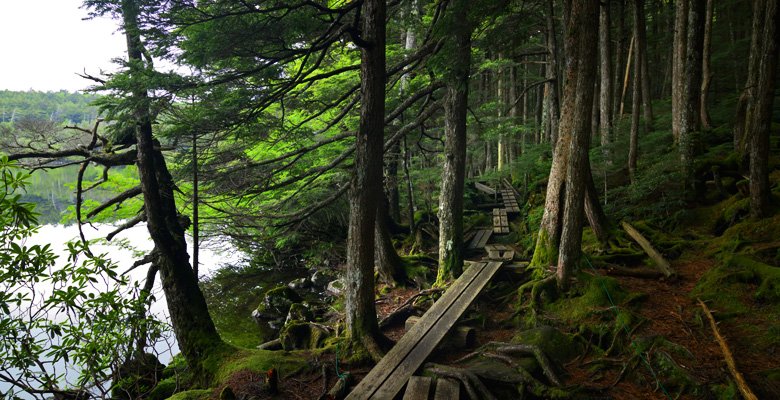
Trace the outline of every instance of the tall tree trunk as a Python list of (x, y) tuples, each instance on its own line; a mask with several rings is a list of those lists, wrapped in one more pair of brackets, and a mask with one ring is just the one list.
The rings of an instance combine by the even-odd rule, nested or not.
[(653, 131), (654, 121), (651, 98), (651, 88), (648, 65), (648, 58), (646, 32), (646, 22), (644, 0), (635, 0), (635, 12), (639, 13), (638, 20), (635, 15), (635, 22), (639, 21), (636, 30), (636, 36), (637, 40), (636, 45), (638, 51), (636, 57), (636, 63), (641, 66), (640, 72), (640, 76), (642, 88), (641, 92), (645, 122), (645, 132)]
[(552, 150), (555, 151), (559, 133), (559, 127), (560, 109), (558, 93), (560, 83), (558, 79), (558, 62), (556, 36), (556, 31), (554, 21), (554, 0), (549, 0), (545, 18), (546, 22), (547, 46), (548, 54), (547, 73), (547, 77), (550, 81), (547, 85), (547, 110), (548, 120), (550, 124), (550, 141), (552, 145)]
[(410, 229), (410, 235), (414, 238), (416, 238), (416, 228), (414, 218), (415, 209), (414, 208), (413, 185), (410, 173), (410, 167), (409, 169), (411, 155), (407, 143), (406, 136), (403, 137), (403, 168), (406, 185), (407, 203), (407, 217)]
[(595, 20), (598, 16), (599, 0), (575, 0), (571, 2), (569, 25), (570, 29), (565, 30), (567, 59), (572, 60), (567, 70), (567, 79), (568, 83), (564, 96), (564, 109), (562, 113), (561, 130), (569, 130), (572, 137), (570, 142), (569, 161), (566, 176), (567, 183), (557, 275), (559, 289), (568, 290), (571, 272), (578, 267), (581, 256), (581, 244), (587, 171), (590, 125), (590, 113), (594, 97), (592, 77), (596, 72), (598, 33), (596, 26), (589, 22)]
[(621, 88), (623, 87), (622, 80), (624, 72), (623, 67), (624, 63), (625, 45), (625, 34), (624, 11), (624, 0), (615, 0), (616, 10), (616, 14), (615, 18), (616, 26), (615, 51), (615, 70), (613, 80), (613, 92), (612, 96), (613, 102), (612, 122), (620, 118), (620, 112), (621, 102), (617, 101), (620, 97)]
[(347, 333), (354, 344), (362, 344), (376, 360), (381, 352), (377, 340), (382, 338), (378, 325), (374, 294), (374, 236), (377, 207), (381, 194), (385, 97), (385, 41), (386, 9), (385, 0), (364, 0), (362, 12), (362, 40), (366, 42), (361, 49), (361, 103), (359, 125), (357, 133), (353, 175), (349, 193), (350, 201), (350, 219), (347, 243), (346, 289), (345, 293)]
[(700, 104), (701, 106), (701, 120), (702, 130), (709, 131), (713, 130), (713, 123), (709, 113), (708, 102), (709, 87), (714, 75), (711, 70), (711, 53), (712, 29), (714, 10), (714, 0), (707, 0), (706, 9), (704, 33), (703, 52), (702, 79)]
[(606, 164), (611, 165), (612, 161), (611, 149), (612, 113), (613, 92), (611, 48), (611, 37), (610, 2), (601, 3), (599, 19), (599, 46), (600, 68), (600, 99), (599, 103), (600, 119), (600, 143), (602, 147), (602, 155)]
[(762, 37), (762, 49), (759, 70), (756, 104), (750, 135), (750, 210), (752, 218), (763, 218), (771, 215), (771, 195), (769, 179), (769, 160), (770, 136), (775, 89), (777, 80), (778, 54), (778, 42), (780, 42), (780, 35), (777, 28), (780, 23), (780, 16), (778, 12), (778, 0), (767, 0), (762, 14), (757, 15), (764, 18)]
[(631, 125), (629, 141), (628, 167), (629, 175), (632, 184), (636, 182), (636, 169), (638, 153), (638, 138), (639, 134), (640, 110), (642, 98), (642, 93), (644, 89), (641, 84), (642, 68), (641, 58), (642, 54), (641, 48), (643, 43), (641, 31), (644, 27), (641, 10), (644, 8), (644, 0), (635, 0), (633, 6), (633, 14), (634, 36), (636, 40), (634, 51), (633, 87)]
[(690, 0), (689, 4), (687, 30), (688, 34), (686, 48), (686, 59), (684, 71), (684, 89), (681, 107), (679, 139), (679, 145), (681, 153), (681, 161), (687, 185), (693, 184), (692, 167), (694, 159), (698, 152), (699, 142), (698, 135), (701, 119), (699, 115), (700, 109), (700, 92), (701, 86), (703, 38), (705, 6), (705, 0)]
[(437, 285), (441, 285), (450, 279), (459, 277), (463, 269), (463, 199), (467, 137), (466, 127), (468, 100), (468, 79), (470, 67), (471, 47), (470, 43), (472, 30), (468, 22), (469, 0), (458, 0), (453, 5), (451, 10), (452, 24), (449, 33), (449, 39), (452, 46), (452, 60), (449, 64), (446, 96), (444, 105), (445, 113), (444, 148), (444, 162), (442, 170), (439, 211), (439, 264), (437, 276)]
[(759, 68), (762, 48), (761, 39), (765, 21), (761, 16), (766, 5), (767, 0), (755, 0), (752, 2), (753, 8), (752, 31), (748, 68), (747, 80), (741, 95), (738, 100), (734, 131), (734, 148), (740, 155), (740, 167), (744, 169), (747, 167), (750, 150), (750, 144), (751, 140), (749, 134), (752, 130), (750, 125), (753, 120), (754, 109), (757, 96), (757, 87), (759, 76)]
[(688, 38), (687, 30), (688, 28), (688, 6), (689, 0), (679, 0), (675, 2), (675, 16), (673, 54), (672, 91), (672, 130), (674, 142), (677, 143), (681, 132), (683, 130), (681, 121), (684, 104), (683, 100), (685, 87), (684, 82), (686, 57)]
[[(206, 369), (203, 361), (225, 346), (217, 333), (195, 275), (189, 261), (183, 227), (179, 223), (174, 197), (174, 184), (162, 154), (155, 147), (150, 116), (148, 94), (144, 89), (136, 89), (131, 93), (136, 104), (133, 114), (135, 120), (137, 144), (137, 166), (144, 200), (147, 228), (159, 254), (157, 266), (160, 271), (163, 290), (165, 294), (172, 326), (180, 349), (192, 371), (203, 382), (208, 382), (213, 372)], [(121, 6), (128, 51), (131, 79), (142, 79), (143, 48), (138, 21), (138, 7), (134, 0), (123, 0)]]

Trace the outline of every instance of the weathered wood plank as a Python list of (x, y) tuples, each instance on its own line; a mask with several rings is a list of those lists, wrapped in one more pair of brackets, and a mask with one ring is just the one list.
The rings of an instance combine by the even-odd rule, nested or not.
[(483, 230), (484, 235), (483, 236), (479, 243), (477, 244), (477, 248), (484, 248), (492, 234), (492, 230), (485, 229), (487, 230)]
[(475, 186), (478, 190), (482, 191), (487, 194), (491, 195), (495, 195), (497, 193), (494, 189), (479, 182), (475, 182)]
[(407, 384), (407, 387), (404, 395), (403, 400), (428, 400), (430, 390), (432, 382), (432, 378), (427, 376), (411, 376)]
[(447, 379), (439, 378), (437, 381), (436, 390), (434, 400), (455, 400), (459, 399), (459, 394), (460, 386), (459, 382), (452, 381)]
[(502, 251), (509, 250), (509, 249), (506, 245), (500, 244), (492, 244), (484, 246), (484, 247), (486, 251)]
[(475, 235), (468, 246), (468, 249), (475, 249), (484, 248), (489, 238), (493, 231), (486, 229), (481, 230), (477, 231)]
[(473, 263), (464, 273), (394, 347), (369, 373), (353, 391), (347, 396), (347, 400), (384, 399), (392, 399), (398, 393), (409, 378), (420, 366), (465, 310), (499, 268), (502, 262)]

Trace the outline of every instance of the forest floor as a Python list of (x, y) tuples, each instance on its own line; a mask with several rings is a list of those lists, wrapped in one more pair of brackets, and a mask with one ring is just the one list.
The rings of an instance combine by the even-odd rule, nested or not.
[[(630, 292), (647, 294), (647, 299), (635, 311), (648, 321), (631, 333), (635, 339), (659, 336), (690, 351), (692, 358), (674, 357), (674, 361), (703, 387), (718, 385), (727, 386), (733, 379), (728, 370), (723, 354), (706, 319), (702, 319), (701, 307), (691, 295), (699, 279), (720, 261), (697, 252), (685, 254), (673, 265), (679, 276), (669, 279), (651, 279), (627, 277), (616, 277), (620, 284)], [(591, 355), (580, 357), (565, 366), (564, 384), (568, 387), (577, 385), (588, 388), (600, 398), (622, 399), (669, 399), (643, 364), (635, 363), (633, 369), (638, 376), (630, 380), (624, 376), (616, 383), (625, 365), (630, 364), (632, 353), (624, 352), (610, 357), (611, 367), (592, 369), (595, 358)], [(772, 322), (749, 314), (719, 323), (718, 328), (735, 356), (738, 370), (744, 375), (749, 386), (762, 398), (780, 398), (780, 387), (764, 378), (761, 373), (780, 367), (779, 353), (754, 344), (756, 332), (767, 329)], [(500, 323), (513, 313), (513, 305), (506, 303), (496, 308), (493, 303), (478, 300), (475, 305), (478, 312), (484, 313), (486, 322), (477, 332), (475, 348), (438, 350), (431, 354), (428, 361), (445, 364), (449, 364), (489, 342), (508, 342), (517, 332), (517, 328), (508, 327)], [(333, 374), (312, 373), (304, 376), (290, 377), (281, 383), (283, 398), (296, 399), (317, 399), (339, 379)], [(377, 304), (380, 319), (389, 314), (419, 291), (413, 288), (397, 288), (381, 296)], [(707, 390), (696, 390), (680, 395), (670, 390), (668, 395), (676, 399), (716, 398)], [(358, 382), (370, 371), (370, 367), (354, 367), (340, 365), (340, 372), (348, 371)], [(398, 325), (384, 331), (387, 336), (397, 342), (404, 333), (403, 325)], [(752, 297), (753, 290), (747, 290), (741, 300), (748, 307), (762, 308)], [(337, 364), (333, 354), (325, 354), (312, 361)], [(663, 383), (668, 377), (658, 376)]]
[[(635, 355), (636, 351), (616, 321), (612, 308), (607, 305), (592, 306), (578, 322), (556, 314), (556, 308), (542, 305), (537, 316), (528, 318), (528, 294), (517, 297), (517, 288), (530, 277), (530, 273), (498, 274), (474, 302), (462, 319), (469, 319), (476, 328), (476, 340), (472, 347), (460, 349), (436, 349), (426, 361), (449, 365), (490, 342), (509, 342), (521, 332), (534, 326), (548, 324), (569, 335), (588, 342), (582, 354), (562, 366), (564, 390), (577, 394), (577, 398), (632, 399), (726, 399), (740, 396), (712, 328), (697, 299), (701, 295), (718, 321), (718, 329), (734, 356), (737, 368), (759, 399), (780, 398), (780, 328), (780, 310), (776, 303), (756, 300), (760, 279), (739, 274), (740, 267), (729, 269), (728, 263), (715, 248), (732, 246), (731, 252), (753, 256), (761, 251), (780, 249), (780, 244), (772, 231), (761, 240), (722, 239), (703, 233), (707, 228), (694, 232), (674, 239), (686, 246), (671, 257), (677, 275), (670, 278), (639, 278), (623, 276), (610, 276), (627, 295), (617, 305), (626, 322), (632, 339), (639, 344), (642, 354), (653, 367), (653, 372)], [(226, 383), (235, 391), (255, 399), (319, 399), (337, 383), (339, 374), (349, 372), (353, 386), (369, 373), (371, 365), (345, 365), (331, 350), (307, 352), (310, 367), (302, 372), (281, 376), (278, 395), (269, 396), (262, 390), (263, 374), (247, 372), (234, 374)], [(379, 320), (391, 314), (425, 288), (409, 287), (378, 287), (376, 304)], [(386, 336), (397, 342), (405, 333), (403, 323), (397, 323), (382, 330)], [(427, 309), (431, 299), (422, 296), (418, 305)], [(610, 343), (618, 343), (613, 352), (606, 350)], [(599, 324), (603, 324), (603, 338), (597, 333)], [(609, 276), (608, 270), (599, 269), (599, 275)], [(708, 290), (707, 298), (701, 294), (702, 286)], [(580, 273), (595, 275), (592, 271), (585, 270)], [(211, 397), (217, 399), (220, 387)]]

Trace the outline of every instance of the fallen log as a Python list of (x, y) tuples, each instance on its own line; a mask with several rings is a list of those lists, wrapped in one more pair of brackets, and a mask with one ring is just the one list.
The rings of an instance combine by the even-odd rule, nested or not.
[(674, 275), (676, 275), (676, 271), (672, 269), (669, 263), (652, 245), (645, 237), (630, 224), (624, 220), (621, 225), (628, 235), (632, 237), (643, 249), (654, 262), (658, 270), (659, 270), (667, 277)]
[(711, 326), (713, 331), (720, 346), (729, 369), (736, 382), (739, 389), (743, 396), (748, 400), (757, 400), (757, 398), (748, 385), (741, 373), (737, 370), (736, 365), (730, 350), (727, 345), (724, 339), (720, 334), (715, 321), (711, 313), (706, 305), (702, 300), (697, 298), (699, 303), (710, 321)]

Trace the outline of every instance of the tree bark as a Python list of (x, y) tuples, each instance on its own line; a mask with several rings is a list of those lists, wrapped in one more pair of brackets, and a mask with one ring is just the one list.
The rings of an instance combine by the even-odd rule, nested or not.
[[(183, 229), (178, 221), (174, 196), (174, 184), (161, 152), (155, 148), (149, 109), (148, 95), (144, 89), (135, 89), (132, 94), (135, 105), (133, 116), (136, 122), (137, 154), (137, 165), (143, 196), (148, 231), (159, 253), (159, 266), (163, 290), (165, 294), (171, 321), (179, 347), (190, 368), (202, 382), (207, 382), (214, 371), (207, 371), (202, 362), (224, 345), (217, 333), (195, 275), (189, 261)], [(138, 22), (138, 7), (134, 0), (124, 0), (121, 7), (127, 44), (131, 79), (137, 76), (140, 80), (143, 49)]]
[(651, 97), (651, 85), (648, 66), (648, 57), (646, 33), (646, 21), (644, 0), (636, 0), (635, 9), (638, 14), (638, 20), (635, 18), (638, 23), (636, 30), (636, 36), (637, 40), (636, 46), (638, 51), (636, 57), (636, 63), (641, 66), (640, 72), (640, 76), (642, 88), (641, 92), (642, 98), (642, 107), (645, 120), (645, 132), (653, 131), (654, 121)]
[(620, 99), (620, 93), (622, 84), (624, 56), (625, 36), (624, 11), (624, 0), (615, 0), (616, 10), (616, 27), (615, 50), (615, 64), (613, 80), (613, 92), (612, 96), (613, 102), (612, 121), (620, 119), (620, 102), (616, 100)]
[(548, 55), (546, 73), (547, 71), (547, 77), (550, 81), (547, 84), (547, 113), (550, 126), (550, 136), (551, 148), (554, 152), (557, 147), (557, 143), (559, 132), (560, 107), (558, 94), (560, 83), (558, 79), (558, 70), (559, 66), (557, 53), (556, 32), (554, 21), (554, 0), (549, 0), (546, 16), (545, 15), (546, 25)]
[(674, 142), (677, 143), (681, 130), (681, 116), (683, 107), (684, 87), (684, 77), (687, 47), (688, 7), (689, 0), (679, 0), (675, 2), (675, 19), (674, 32), (673, 55), (672, 88), (672, 130)]
[(381, 199), (377, 207), (377, 212), (375, 226), (375, 263), (381, 280), (389, 284), (394, 284), (403, 283), (406, 279), (403, 261), (396, 251), (393, 245), (389, 227), (392, 219), (389, 213), (387, 203), (390, 202), (386, 199)]
[(636, 183), (636, 169), (638, 153), (638, 142), (640, 115), (643, 88), (641, 83), (642, 69), (642, 64), (641, 60), (642, 54), (641, 48), (643, 43), (641, 31), (644, 27), (642, 19), (642, 10), (644, 6), (644, 0), (635, 0), (633, 6), (633, 13), (634, 36), (637, 39), (634, 47), (634, 58), (632, 103), (631, 127), (629, 141), (628, 167), (629, 175), (632, 184)]
[(569, 160), (566, 176), (567, 183), (557, 275), (559, 288), (565, 291), (569, 287), (571, 272), (577, 268), (581, 255), (581, 244), (587, 171), (591, 110), (594, 97), (592, 78), (596, 71), (597, 30), (593, 24), (589, 23), (598, 17), (599, 7), (599, 0), (575, 0), (571, 2), (569, 25), (565, 33), (567, 59), (572, 60), (567, 70), (567, 79), (568, 83), (564, 96), (564, 117), (561, 123), (562, 130), (570, 130), (572, 137), (569, 148)]
[(693, 183), (692, 168), (693, 161), (698, 152), (699, 142), (697, 131), (700, 131), (700, 93), (701, 86), (703, 38), (704, 22), (705, 0), (690, 0), (689, 4), (687, 28), (686, 58), (684, 71), (683, 96), (681, 100), (679, 142), (681, 161), (687, 186)]
[(600, 67), (600, 99), (599, 103), (600, 119), (600, 143), (602, 147), (602, 154), (605, 164), (611, 165), (612, 161), (611, 143), (613, 95), (612, 77), (611, 40), (610, 2), (607, 2), (600, 5), (599, 26), (599, 45)]
[(374, 295), (374, 235), (377, 206), (381, 194), (385, 97), (385, 42), (386, 6), (384, 0), (364, 0), (362, 12), (362, 39), (365, 43), (361, 49), (361, 105), (351, 186), (349, 191), (350, 203), (350, 219), (347, 243), (347, 264), (345, 280), (346, 284), (345, 296), (347, 333), (354, 344), (362, 344), (370, 350), (377, 348), (377, 340), (381, 334), (378, 325)]
[(706, 7), (704, 34), (702, 74), (701, 97), (700, 101), (701, 109), (701, 122), (702, 130), (709, 131), (713, 130), (713, 123), (709, 113), (708, 102), (709, 87), (714, 75), (711, 70), (711, 53), (712, 29), (714, 10), (714, 0), (707, 0)]
[(777, 73), (779, 33), (777, 27), (780, 23), (778, 11), (778, 0), (766, 0), (765, 8), (762, 13), (756, 12), (764, 21), (761, 41), (762, 47), (759, 70), (756, 105), (750, 134), (750, 209), (751, 217), (758, 219), (771, 216), (771, 193), (769, 179), (769, 159), (770, 137)]
[(750, 125), (753, 120), (754, 109), (757, 96), (757, 88), (759, 76), (759, 69), (762, 47), (761, 40), (765, 19), (761, 18), (762, 12), (765, 8), (767, 0), (754, 0), (752, 4), (753, 8), (752, 31), (750, 51), (749, 56), (747, 78), (745, 86), (738, 100), (735, 120), (734, 135), (734, 148), (740, 155), (740, 168), (748, 167), (748, 159), (750, 152), (750, 139), (749, 134), (752, 130)]
[[(468, 81), (471, 53), (471, 27), (468, 22), (469, 0), (458, 0), (452, 6), (451, 15), (453, 23), (449, 32), (449, 39), (452, 46), (452, 58), (447, 71), (447, 88), (445, 102), (444, 159), (440, 189), (439, 218), (439, 264), (437, 276), (437, 285), (441, 285), (450, 279), (459, 277), (463, 269), (463, 199), (465, 171), (467, 133), (466, 129), (468, 100)], [(501, 156), (499, 150), (499, 161)]]

